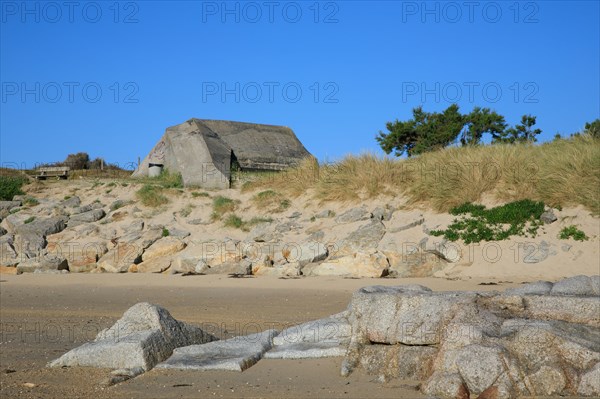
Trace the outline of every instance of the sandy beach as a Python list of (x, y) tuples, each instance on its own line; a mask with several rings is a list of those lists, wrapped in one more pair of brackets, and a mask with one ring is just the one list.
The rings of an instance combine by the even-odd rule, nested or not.
[(0, 321), (2, 326), (0, 340), (0, 396), (5, 398), (72, 397), (120, 398), (137, 397), (180, 398), (205, 397), (228, 398), (362, 398), (423, 397), (416, 389), (420, 381), (395, 381), (380, 384), (376, 378), (358, 371), (347, 378), (340, 377), (341, 358), (305, 360), (282, 360), (264, 359), (244, 372), (192, 372), (155, 369), (137, 378), (112, 387), (101, 386), (110, 370), (83, 368), (45, 368), (46, 363), (65, 352), (94, 338), (99, 331), (115, 322), (127, 308), (138, 302), (146, 301), (164, 306), (178, 319), (208, 328), (222, 337), (246, 334), (269, 328), (282, 328), (333, 314), (345, 309), (353, 292), (363, 286), (380, 285), (422, 284), (434, 290), (501, 290), (519, 285), (521, 280), (485, 286), (491, 279), (476, 279), (462, 281), (428, 278), (398, 279), (359, 279), (325, 278), (281, 279), (267, 277), (235, 279), (224, 276), (170, 276), (147, 274), (0, 275)]

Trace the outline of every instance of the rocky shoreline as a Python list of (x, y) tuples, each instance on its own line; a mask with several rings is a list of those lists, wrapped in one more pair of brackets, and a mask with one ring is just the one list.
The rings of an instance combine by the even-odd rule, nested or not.
[[(355, 278), (404, 277), (428, 277), (461, 278), (479, 272), (472, 265), (496, 265), (501, 273), (503, 264), (523, 265), (524, 269), (554, 262), (579, 264), (591, 243), (562, 242), (549, 234), (539, 238), (485, 243), (480, 246), (469, 246), (430, 235), (430, 231), (451, 220), (450, 215), (433, 215), (407, 210), (390, 203), (374, 206), (370, 210), (366, 205), (342, 208), (339, 215), (329, 209), (301, 211), (296, 207), (280, 213), (271, 213), (272, 217), (255, 225), (246, 232), (221, 227), (219, 222), (206, 217), (211, 200), (196, 200), (204, 210), (182, 218), (181, 211), (172, 213), (170, 219), (139, 207), (130, 194), (123, 199), (97, 198), (93, 202), (88, 194), (86, 203), (77, 194), (61, 200), (47, 198), (36, 200), (36, 206), (26, 206), (28, 196), (18, 196), (12, 201), (0, 201), (0, 264), (4, 272), (29, 273), (64, 273), (68, 272), (115, 273), (222, 274), (236, 276), (275, 276), (285, 278), (304, 276), (341, 276)], [(545, 223), (551, 229), (555, 224), (557, 210), (549, 210)], [(569, 277), (570, 268), (566, 267), (557, 277)]]
[(511, 398), (525, 396), (552, 396), (577, 395), (589, 397), (600, 395), (600, 348), (598, 344), (600, 321), (600, 277), (577, 276), (554, 283), (540, 281), (502, 292), (434, 292), (420, 285), (407, 285), (391, 287), (376, 286), (364, 287), (354, 293), (347, 310), (341, 313), (279, 331), (272, 329), (245, 336), (221, 340), (197, 327), (175, 320), (165, 308), (147, 303), (139, 303), (130, 308), (113, 326), (100, 332), (95, 340), (72, 350), (50, 363), (48, 367), (66, 367), (83, 366), (115, 369), (104, 383), (111, 386), (155, 368), (202, 371), (211, 370), (244, 371), (262, 358), (289, 359), (342, 357), (341, 374), (346, 377), (357, 368), (362, 368), (383, 382), (398, 379), (419, 380), (421, 393), (440, 398), (468, 398), (471, 393), (481, 398)]

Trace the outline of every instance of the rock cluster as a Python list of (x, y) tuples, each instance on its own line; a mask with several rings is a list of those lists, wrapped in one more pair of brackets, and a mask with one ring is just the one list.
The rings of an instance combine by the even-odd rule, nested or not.
[(383, 381), (402, 379), (422, 381), (420, 390), (427, 395), (440, 398), (468, 398), (472, 393), (481, 398), (512, 398), (526, 396), (554, 396), (577, 395), (590, 397), (600, 395), (600, 276), (579, 276), (554, 283), (542, 281), (502, 292), (436, 292), (419, 285), (365, 287), (355, 292), (345, 312), (289, 328), (281, 332), (269, 330), (247, 336), (220, 341), (200, 329), (175, 320), (162, 308), (144, 303), (133, 305), (115, 325), (99, 334), (95, 341), (74, 349), (53, 362), (49, 366), (88, 366), (116, 368), (109, 380), (113, 383), (135, 376), (154, 367), (174, 369), (243, 371), (263, 358), (290, 359), (344, 356), (341, 371), (346, 376), (359, 367)]
[(349, 309), (349, 317), (352, 327), (352, 339), (342, 366), (342, 375), (348, 375), (355, 367), (361, 367), (385, 380), (392, 378), (410, 378), (425, 380), (420, 389), (426, 394), (442, 398), (468, 397), (472, 393), (487, 398), (508, 398), (524, 396), (553, 396), (576, 395), (591, 396), (600, 395), (600, 277), (579, 276), (556, 283), (538, 282), (502, 293), (462, 292), (434, 292), (422, 286), (383, 287), (379, 286), (363, 288), (354, 294)]
[[(464, 270), (471, 265), (471, 249), (428, 234), (439, 225), (426, 226), (424, 216), (417, 212), (395, 212), (391, 206), (368, 208), (364, 205), (347, 210), (337, 215), (328, 208), (312, 215), (304, 215), (298, 211), (259, 223), (241, 238), (218, 238), (219, 226), (213, 226), (218, 233), (213, 239), (212, 229), (204, 226), (218, 222), (203, 223), (192, 216), (188, 219), (156, 225), (136, 207), (135, 202), (116, 199), (108, 207), (97, 201), (85, 205), (77, 195), (61, 201), (42, 199), (38, 205), (31, 207), (22, 206), (22, 200), (0, 201), (0, 266), (16, 268), (16, 273), (54, 273), (79, 272), (112, 273), (219, 274), (286, 277), (309, 276), (333, 276), (357, 278), (450, 276), (455, 270)], [(538, 243), (506, 244), (507, 256), (525, 264), (537, 264), (557, 255), (559, 250), (555, 243), (542, 240)], [(561, 251), (571, 253), (574, 261), (579, 255), (565, 243)], [(189, 225), (190, 231), (183, 229), (184, 222)], [(548, 210), (548, 224), (552, 212)]]

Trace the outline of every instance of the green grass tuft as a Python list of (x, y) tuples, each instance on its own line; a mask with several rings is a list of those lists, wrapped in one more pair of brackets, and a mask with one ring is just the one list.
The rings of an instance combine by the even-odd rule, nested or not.
[(571, 226), (564, 227), (560, 232), (558, 237), (561, 239), (567, 239), (571, 238), (577, 241), (587, 241), (589, 238), (585, 233), (576, 226), (574, 225), (569, 225)]
[(35, 198), (30, 196), (26, 196), (23, 201), (23, 203), (25, 206), (32, 207), (38, 205), (39, 205), (39, 201)]
[(137, 198), (141, 201), (143, 205), (150, 207), (157, 207), (168, 203), (169, 202), (168, 198), (163, 195), (160, 187), (154, 185), (146, 184), (136, 192)]
[(231, 214), (224, 220), (224, 224), (226, 227), (241, 228), (244, 226), (244, 221), (238, 216), (234, 214)]
[(269, 217), (254, 217), (248, 221), (245, 221), (240, 217), (235, 214), (230, 214), (224, 221), (224, 225), (227, 227), (238, 228), (244, 231), (249, 231), (251, 227), (261, 223), (265, 223), (265, 222), (269, 223), (273, 221), (273, 219)]
[(188, 204), (182, 208), (179, 212), (179, 213), (182, 217), (186, 217), (190, 215), (192, 211), (195, 206), (191, 204)]
[(24, 223), (24, 224), (28, 224), (34, 221), (35, 219), (35, 217), (33, 216), (31, 216), (25, 220)]
[(257, 208), (259, 208), (262, 210), (268, 210), (275, 213), (282, 212), (287, 209), (291, 206), (291, 201), (285, 198), (279, 193), (273, 190), (265, 190), (254, 195), (251, 200)]
[(220, 219), (225, 213), (234, 211), (236, 207), (236, 202), (228, 197), (218, 196), (213, 199), (213, 216), (212, 214), (213, 219)]
[(156, 179), (158, 180), (160, 185), (165, 188), (183, 188), (183, 181), (181, 173), (170, 173), (168, 170), (164, 169), (161, 173)]
[(210, 194), (206, 192), (199, 192), (195, 191), (191, 193), (192, 197), (196, 198), (199, 197), (210, 197)]

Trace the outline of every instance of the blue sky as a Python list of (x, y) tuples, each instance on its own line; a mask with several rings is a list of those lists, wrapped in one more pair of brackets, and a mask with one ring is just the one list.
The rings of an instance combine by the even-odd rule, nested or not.
[(504, 115), (510, 124), (516, 124), (522, 114), (534, 114), (542, 131), (540, 141), (551, 140), (556, 133), (568, 134), (580, 130), (586, 122), (600, 117), (600, 9), (598, 1), (476, 2), (363, 2), (359, 1), (289, 2), (162, 2), (158, 1), (120, 2), (41, 2), (1, 1), (0, 78), (2, 84), (0, 120), (0, 161), (3, 166), (31, 167), (36, 163), (62, 160), (70, 153), (82, 151), (124, 165), (146, 155), (167, 128), (193, 117), (286, 125), (292, 128), (310, 152), (322, 160), (335, 160), (349, 153), (368, 151), (383, 154), (373, 138), (390, 120), (410, 118), (412, 108), (421, 105), (428, 111), (442, 110), (455, 101), (466, 113), (476, 106), (489, 107)]

